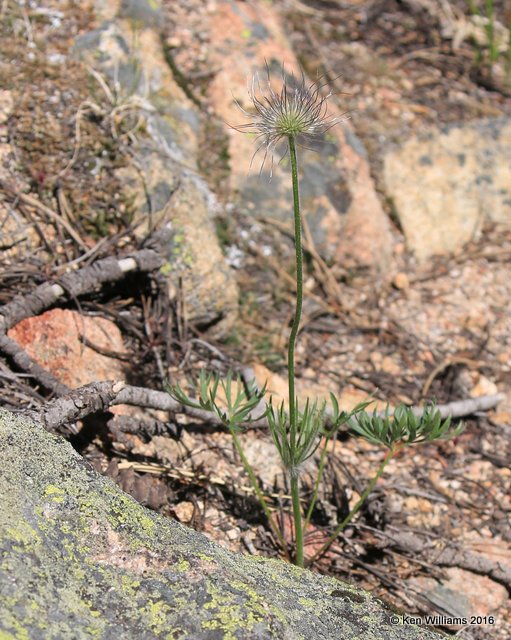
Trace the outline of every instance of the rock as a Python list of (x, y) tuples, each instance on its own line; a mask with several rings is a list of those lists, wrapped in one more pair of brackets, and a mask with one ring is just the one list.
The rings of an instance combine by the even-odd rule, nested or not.
[(174, 238), (175, 256), (170, 264), (174, 273), (182, 276), (182, 287), (185, 298), (188, 318), (199, 326), (207, 327), (215, 323), (209, 334), (219, 337), (227, 335), (237, 315), (238, 307), (238, 291), (232, 271), (222, 255), (211, 219), (207, 200), (208, 194), (205, 184), (190, 176), (182, 178), (181, 187), (173, 198), (172, 224), (175, 231)]
[[(344, 266), (370, 266), (384, 270), (390, 259), (392, 244), (389, 224), (376, 195), (364, 148), (348, 124), (344, 123), (334, 127), (311, 144), (314, 150), (302, 148), (299, 152), (302, 209), (309, 225), (317, 249), (324, 256)], [(278, 84), (284, 66), (286, 74), (300, 75), (297, 61), (275, 9), (266, 2), (240, 3), (225, 0), (217, 3), (217, 9), (209, 15), (209, 58), (211, 66), (217, 71), (207, 91), (216, 114), (233, 127), (251, 122), (240, 109), (236, 101), (249, 113), (251, 109), (247, 88), (254, 73), (258, 73), (263, 93), (266, 82), (266, 62), (271, 68), (274, 82)], [(287, 158), (277, 167), (279, 154), (274, 164), (271, 182), (267, 171), (258, 176), (261, 158), (254, 159), (252, 170), (250, 165), (257, 145), (252, 138), (231, 128), (229, 149), (231, 172), (230, 180), (237, 206), (250, 215), (275, 217), (291, 224), (292, 210), (291, 180)], [(332, 115), (340, 115), (331, 100), (330, 111)]]
[(191, 522), (195, 514), (196, 509), (193, 503), (188, 501), (184, 501), (177, 504), (173, 507), (173, 511), (180, 522), (187, 524)]
[(470, 397), (478, 397), (486, 395), (490, 395), (499, 393), (499, 390), (497, 386), (494, 382), (478, 372), (474, 372), (474, 386), (470, 390)]
[[(261, 363), (253, 363), (252, 368), (255, 380), (260, 388), (266, 385), (265, 401), (269, 402), (271, 397), (274, 406), (279, 406), (283, 401), (287, 408), (289, 405), (289, 389), (287, 376), (273, 372)], [(321, 380), (314, 380), (315, 374), (314, 370), (310, 369), (303, 372), (303, 378), (297, 378), (295, 381), (296, 392), (300, 409), (303, 409), (308, 399), (311, 402), (317, 401), (320, 406), (323, 401), (330, 403), (330, 392), (336, 392), (336, 387), (328, 388)]]
[[(200, 111), (177, 83), (165, 58), (157, 24), (161, 19), (157, 3), (149, 1), (139, 2), (124, 0), (118, 7), (117, 15), (112, 15), (111, 3), (98, 2), (98, 19), (105, 18), (98, 28), (82, 35), (76, 41), (73, 52), (100, 73), (108, 84), (118, 83), (119, 101), (124, 106), (136, 106), (142, 118), (144, 132), (138, 129), (133, 164), (119, 169), (116, 174), (123, 184), (123, 197), (132, 202), (135, 210), (135, 232), (142, 239), (154, 229), (169, 226), (173, 234), (171, 260), (163, 272), (168, 276), (171, 293), (183, 286), (188, 320), (202, 328), (211, 327), (210, 334), (218, 339), (227, 335), (237, 316), (238, 306), (238, 292), (233, 273), (223, 257), (216, 234), (213, 219), (217, 206), (214, 196), (198, 173)], [(134, 24), (137, 29), (136, 43), (133, 37)]]
[(407, 245), (419, 261), (424, 261), (434, 254), (448, 254), (460, 248), (478, 234), (485, 220), (511, 225), (511, 119), (501, 118), (483, 120), (468, 124), (433, 128), (416, 137), (407, 140), (400, 148), (387, 152), (384, 158), (384, 180), (386, 193), (392, 199), (406, 238)]
[[(12, 95), (12, 92), (6, 89), (2, 89), (0, 92), (0, 126), (4, 127), (7, 123), (9, 117), (13, 111), (14, 103)], [(4, 135), (8, 134), (6, 129), (0, 129), (0, 134)]]
[[(445, 576), (440, 582), (431, 578), (415, 578), (409, 581), (409, 586), (420, 592), (422, 597), (428, 601), (447, 617), (469, 618), (473, 616), (489, 616), (506, 603), (508, 596), (506, 588), (487, 577), (483, 576), (455, 567), (445, 568)], [(450, 625), (450, 627), (459, 628), (459, 624)]]
[(122, 363), (113, 357), (108, 357), (87, 346), (80, 339), (81, 335), (98, 348), (121, 354), (125, 353), (125, 348), (120, 330), (113, 322), (104, 318), (83, 315), (75, 311), (57, 308), (48, 311), (36, 317), (27, 318), (8, 331), (8, 336), (17, 342), (30, 357), (69, 387), (74, 388), (100, 380), (124, 380), (125, 376)]
[[(261, 483), (265, 491), (273, 491), (276, 487), (285, 490), (284, 472), (281, 459), (277, 449), (272, 440), (270, 434), (263, 438), (259, 437), (254, 437), (254, 433), (247, 432), (240, 434), (239, 439), (246, 457), (252, 469)], [(242, 481), (247, 485), (249, 485), (245, 472)], [(235, 467), (232, 472), (236, 473)]]
[(0, 512), (0, 636), (7, 638), (77, 640), (127, 638), (134, 640), (153, 638), (207, 639), (220, 638), (258, 639), (269, 638), (344, 639), (431, 640), (441, 637), (433, 631), (415, 626), (391, 625), (392, 610), (368, 594), (345, 583), (300, 569), (284, 562), (229, 553), (200, 534), (144, 508), (120, 490), (110, 480), (97, 474), (64, 440), (48, 433), (37, 423), (2, 410), (0, 414), (0, 498), (3, 506)]
[[(3, 197), (0, 206), (1, 254), (3, 259), (15, 261), (20, 254), (19, 245), (23, 245), (23, 251), (28, 252), (24, 243), (30, 235), (32, 240), (35, 233), (31, 228), (27, 228), (27, 222), (10, 206), (6, 206)], [(11, 172), (15, 157), (15, 150), (11, 144), (8, 129), (8, 121), (14, 109), (14, 100), (12, 91), (1, 89), (0, 94), (0, 180), (12, 180)]]
[(399, 290), (405, 290), (409, 289), (410, 285), (409, 277), (406, 273), (402, 272), (397, 272), (392, 281), (394, 287)]
[[(8, 177), (8, 173), (7, 169), (9, 162), (9, 157), (12, 153), (12, 149), (9, 143), (9, 137), (7, 125), (9, 118), (13, 111), (14, 103), (12, 92), (3, 88), (0, 92), (0, 178), (4, 178)], [(5, 219), (3, 215), (1, 219)], [(3, 229), (1, 230), (5, 233)]]

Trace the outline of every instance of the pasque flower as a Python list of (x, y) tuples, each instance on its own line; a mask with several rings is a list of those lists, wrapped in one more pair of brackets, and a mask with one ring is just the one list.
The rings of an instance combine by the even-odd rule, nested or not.
[(277, 92), (272, 88), (269, 65), (266, 65), (267, 82), (266, 92), (262, 92), (258, 76), (254, 76), (249, 94), (254, 110), (253, 114), (245, 113), (252, 118), (251, 122), (237, 128), (241, 131), (254, 134), (260, 142), (253, 157), (261, 149), (265, 150), (261, 171), (269, 154), (273, 163), (274, 148), (280, 140), (286, 140), (290, 158), (293, 199), (293, 211), (296, 261), (296, 307), (288, 344), (288, 359), (289, 416), (284, 410), (283, 404), (278, 411), (270, 404), (267, 408), (267, 416), (271, 433), (289, 477), (294, 517), (296, 548), (296, 562), (300, 567), (304, 565), (302, 519), (300, 499), (300, 470), (303, 464), (314, 452), (317, 447), (324, 409), (318, 410), (316, 402), (311, 406), (308, 401), (304, 411), (300, 413), (295, 392), (295, 346), (301, 318), (303, 295), (303, 257), (301, 237), (301, 219), (298, 168), (296, 146), (318, 137), (343, 118), (327, 116), (327, 96), (322, 95), (323, 85), (319, 82), (307, 84), (303, 73), (299, 80), (293, 75), (286, 75), (282, 68), (282, 88)]
[[(371, 415), (363, 413), (372, 400), (361, 402), (349, 412), (343, 411), (334, 395), (330, 394), (333, 411), (327, 428), (326, 404), (307, 401), (301, 411), (295, 391), (295, 347), (301, 319), (303, 295), (303, 257), (301, 237), (301, 216), (297, 146), (320, 137), (331, 127), (343, 120), (343, 116), (329, 117), (327, 113), (327, 96), (322, 95), (323, 85), (319, 82), (307, 84), (303, 73), (300, 79), (282, 72), (283, 87), (277, 92), (271, 85), (269, 68), (267, 64), (267, 90), (263, 93), (256, 75), (249, 94), (253, 107), (252, 113), (244, 112), (252, 121), (235, 129), (254, 134), (259, 142), (256, 152), (260, 149), (266, 150), (261, 168), (269, 154), (273, 162), (273, 152), (280, 139), (286, 143), (289, 154), (292, 189), (296, 271), (296, 307), (289, 337), (287, 364), (289, 399), (289, 412), (283, 403), (276, 407), (271, 400), (266, 403), (265, 414), (270, 432), (288, 477), (292, 503), (295, 540), (295, 563), (304, 567), (304, 532), (312, 516), (325, 466), (328, 444), (342, 424), (348, 424), (352, 432), (375, 444), (382, 444), (389, 449), (377, 471), (350, 512), (318, 551), (306, 563), (312, 562), (326, 551), (359, 510), (393, 456), (406, 446), (422, 442), (428, 442), (457, 435), (459, 429), (450, 429), (450, 419), (442, 421), (440, 413), (432, 406), (424, 409), (422, 414), (416, 417), (413, 410), (399, 406), (391, 419), (388, 409), (383, 419), (375, 412)], [(212, 375), (201, 372), (198, 400), (191, 400), (177, 384), (168, 390), (183, 405), (215, 414), (231, 433), (235, 447), (248, 474), (262, 508), (274, 533), (288, 557), (287, 544), (278, 525), (274, 521), (256, 477), (244, 452), (238, 436), (244, 425), (256, 419), (252, 414), (264, 396), (265, 389), (258, 390), (254, 381), (244, 389), (239, 375), (236, 380), (228, 372), (226, 381), (221, 382), (218, 374)], [(305, 463), (317, 450), (322, 435), (324, 437), (313, 495), (304, 520), (300, 495), (301, 473)], [(226, 401), (217, 403), (216, 394), (220, 384)]]
[(248, 112), (238, 104), (247, 117), (251, 117), (251, 122), (235, 127), (238, 131), (254, 134), (260, 142), (253, 157), (263, 148), (265, 153), (261, 168), (263, 168), (268, 155), (273, 159), (273, 153), (278, 142), (283, 139), (293, 138), (302, 146), (306, 146), (307, 142), (318, 138), (333, 126), (345, 119), (344, 114), (334, 118), (327, 114), (327, 101), (331, 94), (323, 95), (322, 91), (325, 85), (320, 81), (307, 83), (304, 74), (299, 79), (293, 74), (286, 75), (282, 68), (282, 88), (276, 92), (271, 83), (269, 67), (267, 65), (267, 75), (266, 86), (263, 91), (257, 74), (253, 77), (249, 95), (253, 108), (253, 112)]

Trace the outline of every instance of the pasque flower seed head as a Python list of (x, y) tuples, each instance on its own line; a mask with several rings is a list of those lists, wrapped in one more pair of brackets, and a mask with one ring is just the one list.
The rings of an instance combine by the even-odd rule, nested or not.
[(242, 132), (254, 134), (260, 142), (253, 157), (263, 148), (265, 152), (261, 167), (261, 171), (269, 154), (272, 161), (275, 148), (279, 140), (292, 137), (302, 146), (306, 146), (307, 142), (316, 139), (333, 126), (345, 119), (344, 114), (338, 117), (329, 117), (327, 111), (327, 101), (331, 94), (322, 95), (323, 84), (319, 81), (308, 84), (303, 73), (299, 80), (294, 74), (286, 75), (283, 67), (282, 72), (283, 82), (280, 91), (275, 91), (270, 81), (270, 70), (267, 64), (267, 78), (265, 90), (261, 90), (261, 86), (258, 75), (254, 75), (249, 93), (253, 108), (253, 113), (246, 112), (239, 104), (240, 108), (252, 121), (234, 128)]

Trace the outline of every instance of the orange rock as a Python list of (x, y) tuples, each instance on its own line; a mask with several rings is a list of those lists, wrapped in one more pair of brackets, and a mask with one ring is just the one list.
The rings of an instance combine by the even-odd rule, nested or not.
[(405, 290), (409, 288), (410, 284), (409, 279), (406, 273), (400, 272), (394, 276), (392, 284), (399, 290)]
[(80, 342), (80, 336), (84, 336), (89, 342), (98, 347), (116, 353), (125, 353), (125, 349), (120, 331), (114, 323), (107, 319), (82, 315), (76, 311), (61, 309), (52, 309), (36, 317), (31, 317), (22, 321), (8, 332), (8, 336), (17, 342), (31, 358), (46, 369), (62, 382), (72, 388), (78, 387), (92, 382), (104, 380), (125, 380), (123, 364), (117, 359), (103, 355)]
[[(347, 123), (333, 127), (316, 145), (318, 153), (305, 149), (300, 150), (303, 210), (308, 212), (308, 222), (319, 252), (344, 266), (370, 266), (385, 271), (391, 258), (392, 244), (389, 222), (378, 199), (363, 146)], [(209, 19), (209, 58), (211, 66), (217, 70), (208, 88), (208, 97), (215, 111), (225, 122), (234, 127), (248, 123), (237, 103), (247, 112), (252, 111), (247, 88), (254, 74), (258, 74), (262, 94), (267, 88), (266, 63), (272, 68), (272, 81), (278, 90), (280, 70), (300, 76), (299, 66), (278, 13), (270, 4), (261, 2), (239, 3), (220, 3)], [(274, 177), (271, 182), (257, 177), (260, 159), (255, 159), (251, 172), (252, 155), (260, 142), (231, 129), (229, 149), (231, 170), (230, 183), (232, 191), (239, 194), (240, 205), (250, 211), (252, 204), (259, 214), (289, 219), (290, 183), (285, 160), (278, 167), (279, 151), (273, 169)], [(329, 114), (340, 117), (341, 112), (332, 99)]]

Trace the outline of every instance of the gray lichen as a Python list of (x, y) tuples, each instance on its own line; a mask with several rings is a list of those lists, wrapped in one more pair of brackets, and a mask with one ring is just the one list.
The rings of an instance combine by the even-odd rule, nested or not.
[(94, 472), (66, 441), (48, 433), (39, 424), (0, 410), (0, 498), (2, 506), (0, 513), (0, 638), (21, 640), (112, 639), (216, 639), (313, 638), (401, 639), (432, 640), (439, 635), (419, 627), (391, 626), (388, 612), (379, 602), (358, 589), (281, 562), (232, 554), (212, 543), (204, 536), (142, 507), (107, 479)]

